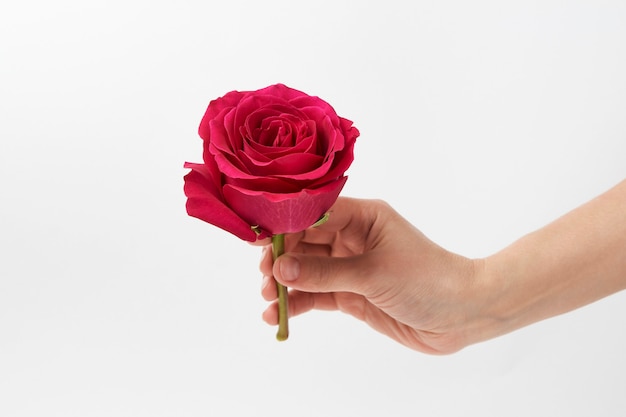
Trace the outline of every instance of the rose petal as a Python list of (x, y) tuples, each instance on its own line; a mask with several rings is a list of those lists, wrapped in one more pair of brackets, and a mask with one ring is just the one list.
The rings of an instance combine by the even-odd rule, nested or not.
[[(285, 108), (292, 109), (287, 113), (297, 112), (297, 109), (292, 106), (286, 101), (278, 97), (266, 96), (260, 96), (251, 94), (243, 97), (236, 107), (234, 117), (234, 126), (245, 126), (249, 124), (253, 126), (255, 121), (260, 121), (265, 117), (276, 115), (283, 113)], [(248, 122), (249, 117), (252, 117), (252, 121)]]
[(215, 152), (214, 159), (218, 167), (219, 171), (223, 173), (226, 177), (248, 179), (256, 178), (259, 176), (249, 173), (246, 166), (239, 160), (235, 156), (222, 154), (214, 150), (214, 148), (210, 147), (211, 152)]
[(255, 178), (246, 179), (230, 178), (226, 178), (226, 184), (230, 184), (235, 186), (253, 191), (276, 193), (293, 193), (298, 192), (307, 187), (312, 182), (297, 182), (292, 180), (272, 177), (259, 177)]
[(334, 109), (329, 103), (322, 99), (316, 96), (311, 96), (305, 94), (293, 98), (289, 100), (290, 104), (306, 112), (304, 109), (307, 108), (314, 108), (321, 109), (325, 114), (330, 115), (336, 115), (336, 111)]
[(348, 177), (342, 177), (335, 181), (316, 189), (305, 189), (300, 192), (287, 194), (278, 194), (253, 191), (231, 185), (224, 185), (224, 196), (230, 207), (249, 223), (259, 225), (262, 229), (274, 234), (299, 232), (308, 228), (316, 222), (332, 205), (336, 200)]
[[(239, 126), (245, 126), (246, 130), (253, 136), (253, 132), (257, 129), (264, 129), (266, 124), (270, 121), (275, 119), (282, 120), (288, 123), (299, 124), (309, 119), (308, 116), (297, 108), (287, 104), (275, 104), (268, 100), (267, 103), (261, 107), (246, 114), (245, 117), (240, 122)], [(243, 115), (240, 107), (236, 110)]]
[(327, 116), (322, 119), (318, 124), (318, 143), (321, 148), (320, 152), (324, 152), (326, 154), (339, 151), (344, 148), (345, 142), (342, 131), (337, 127), (333, 125), (331, 118)]
[(316, 144), (316, 132), (315, 125), (307, 128), (308, 135), (299, 137), (298, 143), (292, 147), (279, 147), (267, 146), (254, 141), (250, 140), (244, 142), (244, 151), (247, 152), (251, 149), (254, 149), (255, 153), (263, 155), (268, 159), (275, 159), (281, 156), (293, 153), (306, 153), (319, 154)]
[(236, 121), (236, 108), (230, 108), (227, 112), (223, 113), (223, 120), (218, 117), (210, 125), (211, 128), (217, 127), (216, 124), (222, 124), (222, 128), (224, 132), (224, 139), (226, 143), (227, 149), (239, 149), (243, 141), (243, 137), (238, 127), (239, 126)]
[(184, 167), (193, 169), (184, 177), (184, 192), (188, 199), (186, 205), (187, 213), (192, 216), (223, 229), (246, 241), (255, 241), (257, 237), (256, 233), (251, 229), (251, 225), (245, 221), (222, 201), (221, 196), (217, 191), (215, 184), (215, 180), (206, 166), (200, 164), (186, 163)]
[(297, 127), (280, 117), (275, 117), (264, 120), (264, 121), (260, 128), (250, 135), (251, 140), (268, 146), (283, 147), (293, 147), (295, 143), (298, 133)]
[(263, 96), (268, 95), (279, 97), (285, 100), (292, 100), (299, 97), (306, 96), (308, 95), (303, 92), (287, 86), (283, 84), (279, 83), (264, 88), (257, 91), (256, 94)]
[(211, 144), (222, 152), (231, 153), (236, 149), (241, 148), (242, 139), (240, 138), (238, 134), (230, 134), (224, 123), (224, 120), (220, 119), (215, 119), (208, 124), (207, 137), (205, 140), (205, 146)]
[(323, 166), (323, 157), (311, 154), (291, 154), (265, 162), (257, 161), (252, 160), (249, 155), (242, 151), (238, 155), (239, 159), (245, 164), (247, 169), (252, 175), (261, 176), (275, 176), (299, 180), (303, 179), (307, 180), (314, 179), (318, 177), (315, 173), (320, 166)]
[(223, 96), (211, 101), (208, 106), (202, 119), (198, 130), (200, 137), (204, 138), (203, 133), (207, 130), (209, 122), (217, 117), (217, 115), (225, 109), (233, 108), (241, 99), (246, 93), (236, 91), (232, 91)]
[[(352, 163), (354, 158), (354, 145), (358, 136), (360, 134), (357, 128), (353, 127), (348, 127), (344, 136), (345, 144), (343, 149), (335, 154), (333, 164), (324, 177), (322, 177), (310, 185), (313, 186), (323, 184), (330, 179), (334, 177), (338, 177), (343, 175)], [(343, 119), (346, 122), (342, 122), (344, 126), (351, 125), (351, 121)]]

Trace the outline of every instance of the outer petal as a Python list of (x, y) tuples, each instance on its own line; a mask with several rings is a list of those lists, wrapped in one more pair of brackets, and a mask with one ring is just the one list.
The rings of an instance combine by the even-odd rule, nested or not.
[(208, 106), (202, 119), (198, 129), (199, 136), (203, 139), (209, 140), (208, 127), (209, 122), (217, 117), (219, 113), (223, 112), (225, 109), (229, 109), (235, 107), (246, 93), (244, 92), (232, 91), (223, 96), (211, 101)]
[(251, 229), (251, 225), (245, 221), (239, 216), (223, 202), (216, 188), (214, 179), (211, 178), (211, 174), (207, 167), (203, 165), (186, 163), (184, 167), (193, 169), (184, 178), (184, 190), (185, 194), (188, 198), (186, 205), (187, 213), (192, 216), (214, 225), (225, 230), (246, 241), (255, 241), (257, 237), (256, 233)]
[(311, 96), (304, 94), (290, 100), (290, 104), (294, 105), (296, 107), (301, 109), (306, 112), (305, 108), (314, 108), (321, 109), (325, 114), (329, 115), (333, 115), (337, 117), (335, 109), (327, 102), (319, 97), (315, 96)]
[(295, 98), (303, 96), (307, 96), (307, 94), (303, 92), (287, 86), (281, 83), (278, 83), (261, 89), (256, 92), (259, 95), (271, 95), (279, 97), (286, 100), (291, 100)]
[(343, 177), (316, 189), (305, 189), (297, 193), (281, 194), (253, 191), (228, 184), (224, 186), (224, 196), (230, 207), (250, 224), (258, 224), (262, 229), (274, 234), (299, 232), (308, 228), (316, 222), (332, 205), (336, 200), (348, 177)]

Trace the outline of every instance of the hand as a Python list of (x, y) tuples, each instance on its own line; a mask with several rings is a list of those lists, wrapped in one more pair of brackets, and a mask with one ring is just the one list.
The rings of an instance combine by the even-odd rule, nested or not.
[(490, 336), (484, 334), (480, 311), (482, 306), (476, 271), (481, 261), (473, 261), (447, 251), (433, 243), (388, 205), (380, 201), (339, 198), (331, 210), (329, 220), (320, 226), (295, 234), (287, 235), (285, 242), (286, 252), (272, 265), (271, 246), (265, 246), (260, 268), (264, 276), (262, 295), (267, 301), (274, 301), (264, 313), (263, 318), (268, 324), (277, 325), (276, 287), (271, 278), (289, 287), (289, 316), (295, 316), (313, 309), (342, 311), (368, 323), (374, 329), (413, 349), (432, 354), (452, 353), (474, 342)]
[[(289, 296), (289, 315), (294, 316), (313, 309), (340, 310), (368, 323), (372, 327), (411, 348), (431, 354), (451, 353), (471, 344), (498, 336), (535, 322), (573, 310), (626, 288), (626, 179), (606, 192), (542, 228), (519, 239), (509, 246), (486, 258), (471, 260), (445, 250), (432, 242), (384, 202), (340, 198), (333, 207), (328, 222), (318, 227), (286, 237), (286, 252), (272, 265), (270, 250), (266, 248), (260, 268), (265, 277), (262, 294), (268, 302), (276, 299), (276, 285), (270, 285), (272, 278), (292, 289)], [(271, 324), (277, 323), (277, 307), (275, 301), (264, 313), (264, 319)]]

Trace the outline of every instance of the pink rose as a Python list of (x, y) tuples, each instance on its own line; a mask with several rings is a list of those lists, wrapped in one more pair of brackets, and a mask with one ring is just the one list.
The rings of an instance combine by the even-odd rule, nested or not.
[(359, 133), (349, 120), (339, 117), (331, 106), (320, 98), (311, 96), (281, 84), (277, 84), (255, 91), (234, 91), (210, 102), (199, 128), (199, 135), (204, 140), (203, 154), (204, 164), (185, 163), (185, 167), (192, 169), (185, 177), (184, 191), (188, 198), (186, 206), (188, 214), (219, 227), (247, 241), (255, 241), (259, 232), (259, 238), (285, 233), (302, 231), (314, 224), (334, 203), (346, 181), (345, 172), (353, 161), (353, 147)]

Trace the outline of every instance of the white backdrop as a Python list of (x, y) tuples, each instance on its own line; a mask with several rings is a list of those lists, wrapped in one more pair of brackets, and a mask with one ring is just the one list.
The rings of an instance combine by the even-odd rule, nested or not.
[(620, 293), (569, 314), (551, 319), (449, 356), (433, 357), (408, 350), (340, 313), (314, 312), (291, 320), (291, 338), (282, 344), (274, 341), (275, 330), (260, 319), (265, 304), (260, 295), (259, 250), (185, 214), (182, 163), (202, 160), (197, 127), (208, 101), (231, 90), (257, 89), (279, 81), (325, 99), (361, 130), (344, 196), (385, 199), (440, 245), (469, 257), (487, 256), (626, 178), (626, 3), (622, 1), (312, 1), (60, 1), (5, 1), (0, 4), (0, 416), (364, 416), (485, 416), (624, 415), (626, 408), (626, 294)]

